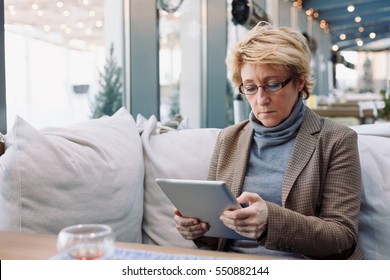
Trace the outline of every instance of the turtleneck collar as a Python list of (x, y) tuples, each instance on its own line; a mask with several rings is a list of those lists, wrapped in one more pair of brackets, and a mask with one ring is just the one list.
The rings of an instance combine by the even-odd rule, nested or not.
[(266, 127), (259, 122), (255, 117), (252, 111), (251, 112), (249, 118), (251, 124), (255, 132), (255, 138), (260, 137), (264, 141), (272, 141), (275, 145), (283, 143), (289, 140), (295, 136), (301, 124), (302, 124), (306, 107), (304, 105), (302, 96), (300, 95), (291, 113), (287, 119), (278, 125), (274, 127)]

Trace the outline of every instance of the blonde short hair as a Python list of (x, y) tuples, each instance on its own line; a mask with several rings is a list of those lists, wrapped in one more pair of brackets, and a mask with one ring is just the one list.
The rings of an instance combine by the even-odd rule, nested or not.
[(241, 69), (244, 64), (265, 64), (290, 71), (295, 79), (304, 79), (304, 86), (302, 91), (306, 100), (309, 96), (316, 82), (312, 78), (312, 73), (310, 65), (311, 57), (311, 52), (308, 45), (307, 39), (300, 33), (290, 28), (286, 27), (277, 28), (272, 26), (266, 22), (259, 22), (254, 28), (247, 33), (245, 37), (237, 43), (232, 52), (228, 57), (226, 61), (229, 69), (232, 75), (232, 81), (237, 86), (242, 85)]

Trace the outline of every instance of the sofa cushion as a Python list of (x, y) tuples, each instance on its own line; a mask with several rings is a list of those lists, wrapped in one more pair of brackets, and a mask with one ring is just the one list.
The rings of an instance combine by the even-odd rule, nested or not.
[(67, 127), (49, 127), (39, 131), (17, 116), (14, 126), (5, 137), (6, 151), (0, 158), (0, 230), (21, 231), (56, 234), (65, 226), (82, 223), (101, 223), (109, 225), (114, 229), (118, 241), (142, 242), (141, 228), (143, 205), (143, 188), (144, 168), (141, 142), (134, 119), (125, 108), (121, 108), (115, 115), (81, 122)]
[(208, 171), (211, 157), (215, 144), (219, 129), (193, 129), (175, 130), (160, 134), (155, 131), (160, 131), (156, 119), (153, 115), (143, 126), (143, 132), (141, 136), (144, 151), (145, 171), (144, 207), (143, 230), (143, 242), (145, 243), (181, 247), (195, 247), (192, 241), (184, 240), (176, 229), (173, 217), (173, 212), (174, 206), (155, 182), (155, 178), (199, 179), (207, 179)]
[(361, 125), (351, 126), (351, 128), (355, 130), (359, 135), (364, 135), (379, 136), (386, 137), (390, 138), (390, 125), (389, 121), (384, 123), (367, 124)]
[[(367, 135), (369, 129), (372, 133), (375, 127), (364, 127), (364, 135), (360, 134), (358, 140), (360, 157), (362, 172), (362, 198), (359, 228), (359, 242), (364, 254), (364, 259), (390, 259), (390, 188), (390, 138)], [(390, 135), (390, 129), (382, 132), (375, 130), (375, 134), (380, 133)]]

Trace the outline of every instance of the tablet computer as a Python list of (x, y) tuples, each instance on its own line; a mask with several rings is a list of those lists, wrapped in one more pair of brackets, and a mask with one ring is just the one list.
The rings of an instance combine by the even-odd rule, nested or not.
[(210, 228), (208, 232), (206, 232), (205, 236), (229, 238), (232, 239), (250, 239), (237, 233), (233, 230), (225, 226), (219, 219), (224, 210), (228, 208), (241, 208), (241, 206), (236, 199), (227, 186), (223, 181), (192, 180), (180, 179), (163, 179), (157, 178), (156, 182), (174, 205), (179, 210), (183, 216), (197, 218), (201, 221), (208, 223)]

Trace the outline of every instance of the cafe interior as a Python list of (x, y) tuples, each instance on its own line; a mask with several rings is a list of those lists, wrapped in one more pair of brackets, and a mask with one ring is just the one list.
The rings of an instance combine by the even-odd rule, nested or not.
[[(388, 0), (65, 0), (5, 0), (0, 2), (0, 199), (0, 259), (78, 259), (111, 258), (114, 240), (117, 240), (114, 259), (222, 259), (267, 259), (271, 256), (196, 250), (192, 241), (184, 240), (177, 230), (172, 217), (173, 205), (156, 183), (156, 178), (190, 178), (199, 180), (207, 178), (211, 156), (220, 130), (248, 118), (250, 107), (232, 83), (224, 60), (238, 40), (261, 20), (276, 26), (288, 26), (298, 31), (307, 38), (312, 56), (311, 65), (316, 84), (306, 105), (318, 114), (349, 126), (357, 132), (362, 175), (362, 189), (359, 223), (359, 244), (366, 259), (390, 260), (390, 223), (389, 163), (390, 153), (390, 6)], [(103, 224), (112, 227), (115, 233), (103, 227), (108, 235), (107, 251), (96, 250), (87, 258), (81, 254), (70, 255), (64, 245), (70, 225), (79, 225), (84, 223)], [(329, 163), (329, 169), (341, 174), (339, 166), (357, 166), (356, 157), (351, 161), (337, 157), (338, 165)], [(318, 141), (336, 155), (345, 150), (347, 145), (329, 145), (327, 134)], [(299, 154), (308, 149), (306, 142), (296, 141)], [(341, 206), (357, 214), (354, 208), (336, 203), (333, 208), (339, 212)], [(342, 264), (348, 275), (362, 271)], [(276, 246), (282, 250), (294, 250), (282, 242)], [(300, 172), (295, 161), (291, 161), (291, 170)], [(325, 192), (328, 202), (337, 196)], [(354, 263), (368, 273), (374, 270)], [(109, 111), (103, 110), (106, 104), (114, 104)], [(293, 184), (297, 177), (285, 177)], [(346, 191), (339, 191), (336, 195), (347, 195)], [(15, 272), (31, 270), (15, 268)], [(313, 168), (306, 173), (318, 172)], [(298, 232), (301, 241), (307, 243)]]
[(232, 85), (225, 64), (226, 55), (235, 43), (259, 21), (267, 21), (276, 26), (289, 26), (299, 31), (307, 37), (312, 53), (312, 67), (316, 83), (312, 96), (305, 103), (317, 113), (348, 125), (353, 125), (388, 121), (390, 117), (389, 89), (390, 71), (390, 7), (387, 0), (195, 0), (68, 0), (62, 1), (40, 0), (4, 0), (0, 5), (2, 19), (0, 89), (0, 128), (3, 135), (12, 125), (16, 115), (20, 115), (35, 126), (64, 125), (92, 118), (95, 98), (103, 92), (102, 82), (113, 70), (118, 76), (117, 88), (123, 106), (127, 108), (134, 117), (141, 115), (146, 118), (152, 115), (165, 124), (174, 126), (181, 122), (190, 128), (221, 128), (248, 118), (249, 106), (240, 96), (237, 88)]

